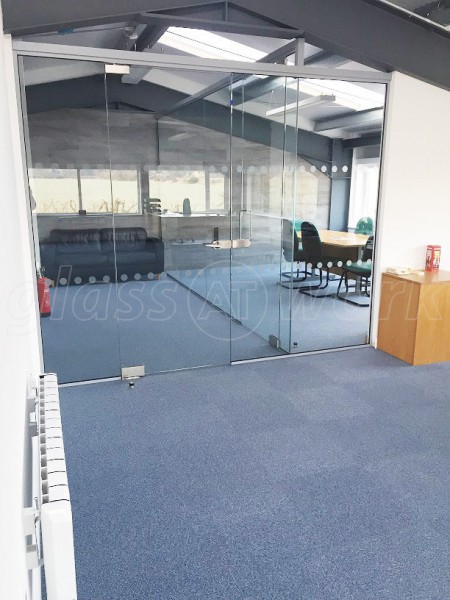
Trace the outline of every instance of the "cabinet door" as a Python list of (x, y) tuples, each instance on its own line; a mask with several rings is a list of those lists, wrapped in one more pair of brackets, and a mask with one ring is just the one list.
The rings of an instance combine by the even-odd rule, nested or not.
[(378, 348), (411, 364), (414, 364), (414, 353), (420, 292), (420, 286), (397, 277), (383, 275), (382, 281), (381, 300), (379, 318), (378, 341)]

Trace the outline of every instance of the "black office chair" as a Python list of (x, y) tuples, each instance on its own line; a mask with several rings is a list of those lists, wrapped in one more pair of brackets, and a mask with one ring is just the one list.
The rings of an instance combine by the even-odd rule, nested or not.
[(297, 270), (295, 271), (282, 272), (282, 276), (286, 278), (290, 281), (289, 288), (292, 283), (304, 282), (308, 274), (306, 268), (304, 270), (300, 270), (300, 263), (304, 262), (305, 258), (303, 250), (295, 228), (292, 222), (287, 219), (283, 219), (282, 224), (282, 248), (284, 257), (287, 262), (297, 262)]
[[(319, 285), (305, 286), (299, 288), (299, 292), (318, 298), (334, 296), (336, 294), (324, 294), (320, 295), (307, 293), (310, 291), (324, 289), (328, 287), (330, 280), (330, 268), (338, 266), (338, 261), (342, 263), (342, 259), (337, 258), (324, 255), (323, 250), (323, 245), (318, 231), (314, 224), (304, 221), (301, 226), (301, 231), (303, 252), (305, 257), (306, 265), (310, 264), (313, 270), (317, 269), (319, 272)], [(323, 273), (326, 273), (325, 281), (323, 281)]]
[[(360, 287), (361, 293), (370, 298), (370, 280), (372, 273), (373, 240), (373, 236), (370, 236), (367, 241), (364, 247), (361, 259), (361, 261), (353, 262), (349, 265), (344, 264), (342, 273), (338, 287), (337, 294), (338, 299), (360, 307), (368, 307), (371, 303), (362, 303), (352, 300), (340, 295), (340, 290), (343, 282), (345, 282), (346, 290), (347, 294), (350, 288), (357, 288), (359, 277), (360, 283)], [(354, 275), (356, 277), (354, 285), (350, 285), (348, 281), (348, 274)]]

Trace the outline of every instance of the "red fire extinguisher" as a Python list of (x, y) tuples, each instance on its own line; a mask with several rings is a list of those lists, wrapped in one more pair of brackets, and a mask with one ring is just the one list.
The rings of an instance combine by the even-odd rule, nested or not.
[(49, 288), (46, 280), (42, 273), (42, 271), (38, 271), (37, 283), (38, 287), (38, 299), (40, 315), (42, 317), (47, 317), (51, 315), (50, 296)]

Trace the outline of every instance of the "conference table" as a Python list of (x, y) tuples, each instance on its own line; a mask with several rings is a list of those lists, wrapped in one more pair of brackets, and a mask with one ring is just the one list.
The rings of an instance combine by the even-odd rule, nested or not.
[(322, 243), (331, 246), (339, 248), (360, 248), (364, 247), (369, 236), (350, 232), (345, 232), (329, 230), (320, 230), (319, 232)]
[[(319, 230), (319, 234), (323, 245), (323, 255), (336, 258), (344, 263), (350, 260), (354, 262), (361, 258), (362, 251), (368, 239), (368, 235), (346, 232), (330, 230)], [(338, 267), (332, 267), (329, 272), (338, 275), (342, 275), (342, 269)], [(349, 279), (356, 279), (350, 273)], [(301, 240), (301, 234), (299, 231), (298, 235)]]
[[(321, 230), (319, 232), (323, 246), (323, 254), (326, 256), (335, 257), (343, 260), (343, 262), (350, 260), (354, 262), (361, 258), (362, 251), (366, 243), (369, 236), (350, 232), (344, 232), (329, 230)], [(340, 275), (342, 272), (341, 268), (335, 267), (329, 271)]]

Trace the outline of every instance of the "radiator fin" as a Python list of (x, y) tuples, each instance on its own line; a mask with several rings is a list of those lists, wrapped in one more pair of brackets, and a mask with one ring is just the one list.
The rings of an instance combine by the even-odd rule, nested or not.
[(42, 542), (47, 596), (47, 600), (76, 600), (77, 596), (71, 504), (65, 457), (57, 378), (55, 374), (41, 375), (36, 418), (38, 430), (40, 471)]

